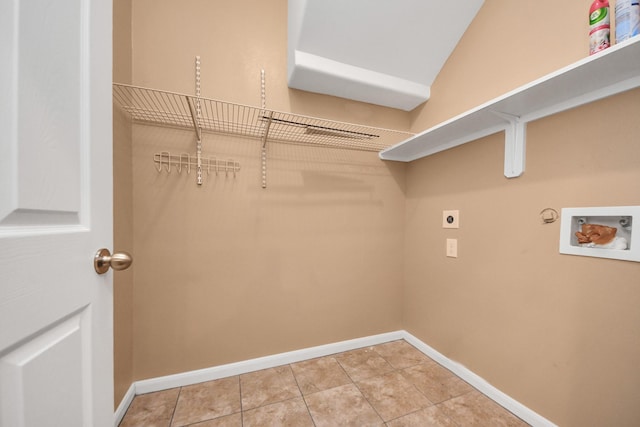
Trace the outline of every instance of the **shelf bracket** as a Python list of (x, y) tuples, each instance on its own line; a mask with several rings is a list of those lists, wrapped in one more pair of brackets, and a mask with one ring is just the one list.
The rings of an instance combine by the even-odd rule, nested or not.
[(190, 111), (194, 129), (198, 140), (201, 140), (201, 129), (198, 123), (198, 119), (195, 106), (192, 97), (186, 96), (186, 97)]
[(267, 184), (267, 152), (266, 154), (268, 136), (273, 117), (273, 113), (271, 110), (266, 118), (266, 122), (262, 138), (261, 158), (262, 176), (262, 188), (266, 190)]
[(504, 172), (505, 177), (511, 178), (519, 177), (525, 171), (526, 149), (526, 128), (527, 122), (521, 119), (521, 117), (503, 112), (493, 111), (493, 113), (505, 119), (508, 123), (505, 129), (505, 149)]

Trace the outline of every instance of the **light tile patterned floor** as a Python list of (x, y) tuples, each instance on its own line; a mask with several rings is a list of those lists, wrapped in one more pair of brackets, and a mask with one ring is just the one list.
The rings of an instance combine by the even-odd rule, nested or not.
[(182, 426), (217, 427), (290, 426), (294, 427), (377, 426), (399, 427), (404, 426), (464, 427), (473, 426), (491, 426), (520, 427), (529, 425), (495, 403), (403, 340), (393, 342), (241, 375), (163, 391), (136, 396), (119, 427), (144, 426), (178, 427)]

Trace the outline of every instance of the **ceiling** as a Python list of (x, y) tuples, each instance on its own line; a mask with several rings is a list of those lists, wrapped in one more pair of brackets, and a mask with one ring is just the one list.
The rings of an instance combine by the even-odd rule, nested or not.
[(482, 5), (482, 0), (288, 0), (288, 85), (292, 88), (350, 99), (410, 111), (429, 99), (431, 85), (451, 53)]

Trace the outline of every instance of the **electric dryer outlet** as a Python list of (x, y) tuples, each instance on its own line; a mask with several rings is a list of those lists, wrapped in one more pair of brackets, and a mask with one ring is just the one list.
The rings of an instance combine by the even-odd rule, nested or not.
[(443, 220), (442, 224), (443, 228), (455, 229), (459, 228), (459, 210), (443, 210)]

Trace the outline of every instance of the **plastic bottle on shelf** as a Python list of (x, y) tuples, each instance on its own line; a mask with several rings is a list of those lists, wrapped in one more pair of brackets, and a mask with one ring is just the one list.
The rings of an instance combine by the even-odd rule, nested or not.
[(637, 35), (640, 34), (640, 5), (639, 0), (617, 0), (615, 6), (615, 21), (616, 27), (615, 31), (616, 39), (616, 44)]
[(610, 15), (609, 0), (595, 0), (591, 5), (589, 12), (589, 25), (590, 29), (589, 33), (590, 43), (589, 54), (591, 55), (610, 47)]

